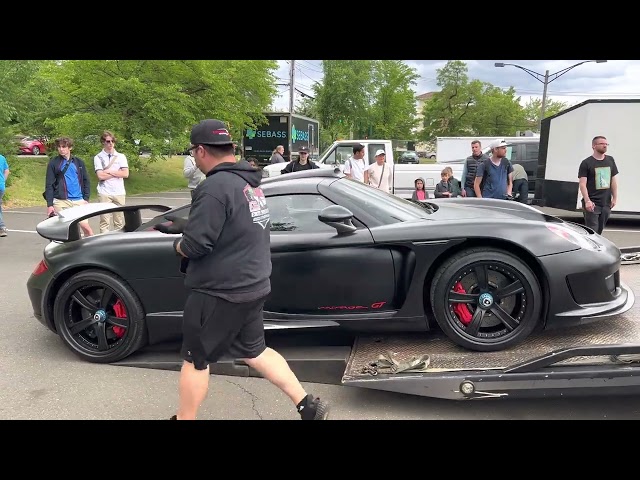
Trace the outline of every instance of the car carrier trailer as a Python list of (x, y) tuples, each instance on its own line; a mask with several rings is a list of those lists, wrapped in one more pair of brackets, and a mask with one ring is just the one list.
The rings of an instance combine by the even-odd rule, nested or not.
[[(614, 317), (601, 319), (585, 325), (535, 333), (518, 346), (504, 351), (492, 352), (471, 352), (455, 345), (445, 337), (436, 333), (382, 334), (353, 336), (331, 332), (283, 331), (271, 332), (269, 323), (264, 324), (268, 331), (268, 345), (278, 350), (287, 360), (301, 381), (381, 390), (434, 398), (461, 400), (475, 399), (627, 394), (640, 393), (640, 309), (632, 309)], [(116, 365), (173, 370), (178, 371), (182, 363), (176, 348), (166, 345), (144, 350), (116, 363)], [(228, 359), (211, 366), (211, 374), (247, 377), (260, 377), (259, 373), (240, 361)], [(640, 252), (623, 251), (623, 276), (629, 276), (630, 295), (640, 287)]]

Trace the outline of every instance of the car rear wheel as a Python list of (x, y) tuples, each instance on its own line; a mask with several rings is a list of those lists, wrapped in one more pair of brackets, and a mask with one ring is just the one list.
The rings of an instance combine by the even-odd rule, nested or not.
[(131, 292), (131, 288), (120, 278), (107, 272), (95, 270), (76, 273), (62, 285), (57, 294), (54, 305), (54, 319), (56, 330), (66, 346), (83, 359), (95, 363), (111, 363), (125, 358), (140, 348), (146, 340), (146, 331), (143, 308), (137, 297)]
[(32, 150), (32, 154), (36, 156), (40, 155), (40, 151), (39, 147), (35, 146), (34, 146)]
[(466, 250), (456, 254), (439, 268), (434, 277), (430, 294), (431, 303), (436, 321), (445, 334), (455, 343), (470, 350), (481, 351), (494, 351), (506, 349), (523, 341), (532, 333), (541, 322), (540, 315), (542, 308), (542, 292), (537, 278), (528, 265), (512, 254), (501, 250), (484, 248)]

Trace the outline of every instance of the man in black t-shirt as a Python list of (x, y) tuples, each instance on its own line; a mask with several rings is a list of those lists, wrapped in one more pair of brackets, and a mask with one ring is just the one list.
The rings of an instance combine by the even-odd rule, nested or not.
[(617, 179), (618, 169), (613, 157), (606, 154), (608, 145), (607, 139), (602, 136), (595, 136), (592, 141), (593, 154), (581, 162), (578, 173), (580, 189), (583, 198), (582, 205), (586, 225), (601, 235), (610, 215), (617, 202)]

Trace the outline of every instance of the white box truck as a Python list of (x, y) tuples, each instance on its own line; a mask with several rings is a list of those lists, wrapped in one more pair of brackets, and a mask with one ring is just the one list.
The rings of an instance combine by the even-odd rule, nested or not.
[(607, 138), (609, 145), (607, 154), (614, 158), (619, 169), (618, 182), (618, 201), (611, 215), (633, 215), (640, 214), (640, 175), (636, 137), (640, 131), (640, 99), (591, 99), (564, 110), (553, 116), (543, 119), (539, 147), (538, 172), (534, 198), (534, 205), (576, 212), (580, 210), (582, 197), (579, 190), (578, 169), (581, 162), (593, 153), (592, 146), (593, 137), (601, 135)]

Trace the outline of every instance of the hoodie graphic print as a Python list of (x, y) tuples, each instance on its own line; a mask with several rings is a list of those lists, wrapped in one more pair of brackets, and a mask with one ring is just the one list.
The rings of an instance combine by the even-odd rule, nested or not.
[(249, 210), (251, 214), (253, 222), (259, 224), (264, 229), (267, 225), (270, 219), (270, 216), (265, 195), (260, 187), (253, 187), (247, 183), (243, 190), (245, 197), (249, 203)]

